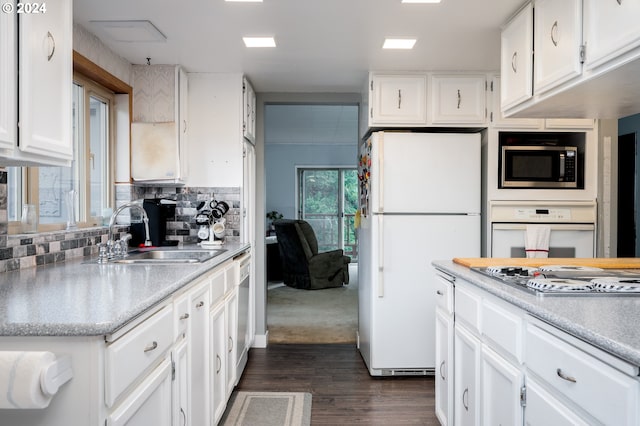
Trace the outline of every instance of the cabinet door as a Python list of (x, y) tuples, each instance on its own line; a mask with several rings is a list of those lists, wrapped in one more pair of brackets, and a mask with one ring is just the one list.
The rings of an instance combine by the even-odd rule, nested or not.
[(526, 406), (524, 412), (524, 424), (528, 426), (545, 426), (549, 425), (562, 426), (586, 426), (588, 423), (576, 416), (573, 410), (557, 400), (532, 378), (528, 377), (526, 389)]
[(501, 110), (501, 78), (498, 76), (494, 76), (490, 85), (492, 94), (490, 118), (491, 125), (496, 128), (509, 128), (532, 129), (537, 129), (541, 127), (542, 123), (542, 119), (514, 118), (505, 118)]
[(226, 376), (227, 358), (226, 339), (227, 335), (225, 321), (225, 304), (222, 300), (211, 312), (210, 316), (211, 338), (211, 378), (212, 400), (212, 414), (215, 425), (219, 421), (225, 410), (227, 398), (227, 385)]
[(191, 425), (208, 425), (210, 420), (209, 375), (209, 283), (205, 282), (193, 290), (190, 296), (190, 332), (189, 341), (191, 381), (190, 395), (191, 399)]
[(431, 79), (431, 103), (432, 123), (437, 124), (484, 124), (486, 119), (486, 79), (485, 75), (445, 76), (433, 75)]
[(20, 71), (19, 86), (19, 115), (20, 119), (19, 134), (19, 147), (21, 151), (58, 159), (73, 160), (72, 110), (72, 0), (60, 0), (52, 7), (47, 8), (46, 13), (35, 15), (19, 14), (19, 67)]
[(227, 332), (227, 340), (226, 344), (227, 350), (226, 358), (227, 370), (226, 374), (227, 384), (227, 395), (230, 395), (236, 383), (236, 376), (237, 340), (237, 332), (238, 294), (238, 290), (236, 285), (230, 291), (225, 300), (225, 313)]
[(179, 167), (179, 178), (185, 180), (188, 175), (187, 151), (188, 147), (188, 131), (189, 127), (188, 122), (188, 77), (186, 72), (182, 68), (178, 68), (178, 116), (178, 133)]
[(455, 336), (454, 345), (455, 349), (454, 396), (454, 417), (455, 425), (474, 425), (479, 424), (479, 417), (480, 399), (479, 401), (480, 373), (481, 345), (480, 341), (462, 326), (456, 325), (454, 330)]
[(173, 395), (173, 426), (187, 426), (191, 425), (191, 413), (189, 407), (189, 387), (190, 383), (188, 363), (188, 339), (184, 339), (176, 345), (173, 354), (174, 369), (175, 373)]
[(523, 372), (518, 369), (484, 344), (482, 350), (482, 390), (481, 395), (482, 407), (481, 411), (482, 417), (480, 424), (493, 425), (521, 425), (523, 417), (523, 408), (521, 404), (520, 392), (524, 382)]
[(435, 408), (436, 415), (442, 426), (446, 426), (452, 424), (453, 418), (453, 366), (452, 360), (453, 354), (453, 321), (451, 316), (447, 314), (440, 308), (436, 308), (436, 363)]
[(528, 4), (511, 20), (501, 33), (501, 75), (502, 79), (501, 92), (501, 107), (503, 111), (532, 97), (533, 91), (533, 10), (532, 5)]
[(640, 2), (625, 0), (584, 0), (584, 19), (583, 28), (586, 51), (585, 66), (587, 70), (595, 68), (640, 45), (640, 25), (638, 25), (638, 17), (640, 17)]
[(536, 57), (534, 75), (534, 93), (538, 94), (546, 91), (581, 74), (581, 68), (580, 47), (582, 43), (582, 29), (581, 25), (582, 11), (582, 0), (557, 1), (551, 0), (536, 0), (534, 12), (535, 16), (534, 41)]
[(165, 359), (131, 394), (131, 395), (110, 414), (106, 422), (107, 426), (146, 426), (150, 425), (159, 426), (172, 426), (171, 381), (171, 363), (169, 359)]
[(426, 111), (427, 79), (426, 75), (373, 75), (370, 80), (370, 97), (369, 102), (370, 108), (369, 121), (370, 127), (388, 124), (409, 125), (426, 125)]
[(17, 144), (17, 99), (16, 56), (17, 50), (16, 15), (12, 13), (1, 13), (0, 16), (0, 148), (13, 149)]
[(256, 97), (254, 90), (248, 80), (244, 77), (243, 82), (243, 135), (248, 141), (254, 142), (255, 138), (255, 119)]

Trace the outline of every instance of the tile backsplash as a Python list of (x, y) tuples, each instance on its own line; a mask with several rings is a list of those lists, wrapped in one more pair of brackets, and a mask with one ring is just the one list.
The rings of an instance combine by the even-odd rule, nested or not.
[[(107, 240), (109, 231), (106, 226), (83, 228), (72, 231), (56, 231), (33, 234), (8, 234), (7, 187), (7, 171), (0, 167), (0, 272), (4, 272), (24, 268), (59, 262), (72, 258), (93, 255), (98, 253), (98, 244)], [(175, 216), (167, 221), (167, 239), (180, 241), (182, 243), (194, 243), (198, 242), (195, 220), (198, 205), (203, 202), (208, 203), (213, 199), (227, 202), (230, 208), (228, 213), (224, 216), (226, 220), (226, 238), (231, 241), (239, 241), (241, 225), (240, 198), (240, 188), (210, 187), (144, 187), (127, 184), (117, 184), (116, 189), (116, 207), (128, 201), (143, 198), (169, 198), (177, 201)], [(141, 219), (127, 209), (118, 216), (116, 232), (127, 232), (129, 223)]]

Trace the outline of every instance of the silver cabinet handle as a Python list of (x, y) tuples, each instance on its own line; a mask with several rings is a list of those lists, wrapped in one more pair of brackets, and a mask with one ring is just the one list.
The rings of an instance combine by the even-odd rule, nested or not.
[(457, 109), (460, 109), (461, 101), (461, 93), (459, 88), (457, 91)]
[(555, 21), (551, 28), (550, 35), (552, 43), (556, 46), (558, 45), (557, 34), (558, 27), (558, 23), (559, 22)]
[(516, 73), (517, 73), (517, 51), (513, 53), (512, 58), (511, 64), (513, 72)]
[(47, 57), (47, 61), (51, 61), (52, 57), (54, 56), (56, 44), (55, 46), (55, 40), (52, 34), (48, 30), (47, 34), (47, 38), (51, 41), (50, 46), (50, 52)]
[[(462, 402), (464, 407), (467, 412), (468, 410), (468, 396), (469, 390), (467, 386), (464, 391), (462, 395)], [(465, 401), (465, 397), (466, 395), (466, 399)]]
[(398, 92), (398, 109), (401, 109), (401, 89), (399, 89)]
[(443, 292), (439, 290), (437, 290), (436, 293), (441, 296), (443, 295)]
[(195, 305), (196, 308), (200, 308), (204, 306), (204, 301), (201, 301)]
[(155, 350), (158, 346), (158, 343), (155, 341), (154, 340), (151, 344), (146, 347), (145, 347), (144, 351), (145, 353), (148, 352)]
[(564, 380), (574, 383), (578, 382), (577, 381), (574, 377), (568, 376), (564, 374), (560, 368), (558, 368), (557, 371), (557, 375)]
[(184, 127), (183, 134), (187, 132), (187, 124), (186, 120), (183, 120), (183, 125)]
[(189, 318), (189, 314), (187, 313), (184, 314), (179, 317), (180, 320), (184, 320)]
[(183, 408), (181, 406), (180, 411), (181, 412), (183, 419), (183, 425), (186, 426), (187, 422), (186, 414)]
[(216, 375), (220, 373), (222, 364), (220, 356), (217, 353), (216, 356), (217, 366)]
[(442, 380), (445, 380), (445, 377), (443, 373), (443, 368), (445, 365), (445, 361), (443, 360), (441, 364), (439, 369)]
[(228, 352), (231, 353), (233, 349), (233, 339), (230, 335), (228, 340), (229, 342), (229, 347)]

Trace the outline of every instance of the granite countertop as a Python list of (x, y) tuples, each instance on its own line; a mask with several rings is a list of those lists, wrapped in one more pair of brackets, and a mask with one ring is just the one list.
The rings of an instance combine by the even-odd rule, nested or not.
[[(90, 258), (81, 258), (54, 264), (19, 270), (0, 274), (0, 336), (94, 336), (111, 334), (201, 275), (248, 249), (248, 244), (226, 243), (223, 247), (226, 251), (210, 260), (196, 264), (179, 264), (137, 265), (84, 263)], [(184, 248), (200, 248), (185, 246)]]
[(640, 326), (640, 296), (536, 296), (490, 278), (452, 261), (433, 261), (436, 268), (466, 280), (479, 287), (523, 309), (532, 315), (586, 342), (631, 363), (636, 366), (640, 366)]

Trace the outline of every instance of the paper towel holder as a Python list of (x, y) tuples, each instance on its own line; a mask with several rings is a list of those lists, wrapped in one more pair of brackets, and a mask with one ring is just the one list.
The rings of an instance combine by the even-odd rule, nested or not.
[(56, 394), (60, 386), (70, 380), (73, 376), (73, 372), (71, 362), (71, 357), (68, 355), (64, 355), (56, 358), (56, 360), (48, 366), (42, 370), (40, 378), (41, 390), (50, 397)]

